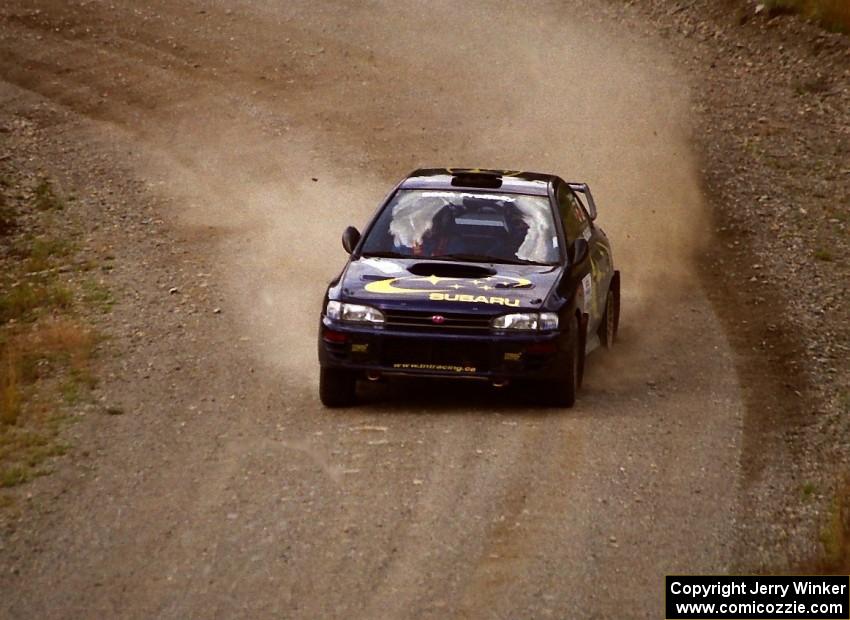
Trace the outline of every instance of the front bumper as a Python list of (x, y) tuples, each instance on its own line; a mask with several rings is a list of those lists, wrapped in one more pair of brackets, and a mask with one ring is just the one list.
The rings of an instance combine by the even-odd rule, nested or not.
[(564, 344), (565, 337), (559, 332), (543, 333), (483, 333), (479, 335), (444, 333), (435, 330), (429, 333), (410, 332), (383, 327), (355, 326), (336, 322), (323, 317), (320, 327), (318, 347), (320, 364), (324, 367), (346, 368), (368, 374), (429, 376), (433, 377), (478, 379), (494, 381), (519, 378), (556, 379), (565, 359)]

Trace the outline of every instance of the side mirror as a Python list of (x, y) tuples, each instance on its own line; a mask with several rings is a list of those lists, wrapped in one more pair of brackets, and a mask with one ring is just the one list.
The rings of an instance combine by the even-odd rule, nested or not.
[(359, 231), (355, 227), (349, 226), (344, 230), (342, 237), (342, 244), (347, 253), (351, 254), (358, 243), (361, 236)]
[(577, 238), (568, 251), (568, 257), (570, 260), (570, 275), (574, 278), (584, 271), (589, 260), (589, 243), (583, 238)]

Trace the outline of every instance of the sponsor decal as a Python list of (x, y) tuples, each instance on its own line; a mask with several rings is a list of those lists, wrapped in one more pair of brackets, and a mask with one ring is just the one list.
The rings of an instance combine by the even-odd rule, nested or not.
[(505, 290), (531, 288), (532, 282), (528, 279), (496, 275), (477, 279), (440, 277), (433, 275), (427, 277), (411, 276), (395, 278), (388, 278), (371, 282), (365, 285), (364, 290), (369, 293), (384, 295), (416, 295), (427, 296), (430, 300), (469, 303), (481, 303), (517, 307), (520, 303), (519, 299), (491, 293)]
[(582, 280), (582, 284), (584, 301), (584, 311), (588, 312), (589, 305), (593, 302), (592, 293), (592, 275), (587, 273)]
[(464, 303), (484, 303), (494, 305), (500, 305), (510, 307), (518, 307), (520, 303), (519, 299), (513, 299), (496, 296), (473, 295), (467, 294), (455, 294), (447, 293), (433, 292), (429, 294), (429, 300), (434, 301), (459, 302)]
[(460, 373), (475, 373), (478, 368), (474, 367), (455, 365), (430, 364), (426, 363), (396, 363), (392, 365), (394, 369), (403, 370), (409, 369), (412, 370), (423, 370), (446, 371)]
[[(591, 298), (590, 303), (592, 304), (593, 316), (597, 317), (601, 316), (602, 310), (600, 305), (605, 303), (604, 298), (605, 293), (601, 288), (604, 274), (598, 262), (591, 256), (590, 261), (592, 281), (596, 287), (596, 295)], [(599, 298), (603, 295), (603, 299)]]
[(404, 267), (400, 264), (396, 263), (389, 259), (379, 258), (365, 258), (361, 260), (362, 264), (373, 268), (387, 275), (397, 274), (398, 273), (404, 271)]

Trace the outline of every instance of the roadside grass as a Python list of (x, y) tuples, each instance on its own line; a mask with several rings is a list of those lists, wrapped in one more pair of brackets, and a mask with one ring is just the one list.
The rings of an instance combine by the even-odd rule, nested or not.
[[(13, 231), (15, 227), (16, 213), (13, 207), (8, 202), (3, 193), (0, 193), (0, 235), (7, 235)], [(4, 186), (1, 180), (0, 182), (0, 186)]]
[(817, 489), (815, 485), (811, 482), (807, 482), (802, 485), (801, 490), (803, 499), (807, 500), (811, 499)]
[(91, 369), (91, 361), (96, 341), (95, 334), (72, 319), (58, 318), (38, 323), (5, 338), (0, 345), (2, 363), (0, 370), (0, 487), (14, 486), (48, 472), (42, 465), (48, 458), (64, 454), (67, 448), (59, 442), (59, 432), (65, 418), (61, 405), (75, 405), (88, 398), (97, 381)]
[(827, 521), (820, 534), (820, 541), (823, 547), (823, 556), (815, 564), (814, 569), (821, 573), (825, 573), (845, 575), (850, 574), (850, 476), (843, 479), (834, 496), (830, 508)]
[[(60, 432), (69, 419), (67, 408), (87, 400), (98, 383), (92, 365), (99, 336), (81, 318), (82, 311), (94, 309), (107, 312), (113, 302), (110, 292), (103, 284), (80, 278), (83, 270), (72, 270), (68, 265), (77, 250), (67, 223), (59, 216), (49, 213), (64, 209), (64, 202), (48, 179), (41, 179), (26, 201), (25, 193), (7, 182), (3, 187), (12, 189), (15, 209), (0, 210), (0, 217), (12, 213), (13, 220), (7, 227), (0, 227), (0, 304), (0, 488), (14, 487), (50, 472), (50, 459), (65, 454), (69, 447), (61, 442)], [(32, 230), (22, 236), (13, 217), (22, 212), (34, 214), (26, 223)], [(60, 233), (45, 234), (48, 229)], [(0, 190), (0, 197), (9, 198)]]
[(91, 279), (86, 280), (82, 284), (82, 289), (83, 301), (103, 313), (109, 312), (114, 304), (114, 299), (108, 288), (101, 283)]
[(46, 462), (52, 457), (64, 455), (67, 451), (67, 446), (57, 441), (56, 437), (42, 432), (32, 432), (25, 429), (15, 428), (10, 432), (0, 433), (0, 464), (0, 487), (5, 488), (18, 485), (50, 472)]
[(53, 259), (66, 257), (72, 253), (74, 249), (73, 245), (69, 240), (41, 237), (30, 240), (29, 247), (26, 253), (26, 263), (24, 267), (24, 271), (29, 274), (38, 273), (47, 270), (51, 268)]
[(30, 322), (46, 314), (65, 311), (69, 310), (73, 304), (73, 293), (69, 288), (58, 282), (33, 282), (26, 281), (12, 283), (7, 290), (0, 291), (0, 322), (7, 323), (11, 321), (20, 322)]
[(34, 205), (36, 209), (40, 211), (59, 210), (64, 209), (64, 201), (61, 200), (54, 190), (51, 182), (47, 178), (42, 178), (34, 190)]
[(846, 0), (768, 0), (765, 4), (770, 11), (775, 14), (784, 13), (799, 13), (822, 24), (827, 29), (838, 32), (850, 33), (850, 3)]
[(17, 359), (8, 347), (3, 347), (2, 365), (0, 365), (0, 424), (7, 425), (16, 423), (20, 413), (22, 397), (20, 389), (21, 377), (21, 370)]

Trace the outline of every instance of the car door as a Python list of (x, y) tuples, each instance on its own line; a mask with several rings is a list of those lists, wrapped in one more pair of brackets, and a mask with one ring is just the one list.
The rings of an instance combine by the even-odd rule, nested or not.
[[(577, 239), (582, 238), (590, 242), (592, 234), (587, 217), (574, 193), (566, 183), (558, 183), (556, 190), (556, 197), (566, 240), (567, 247), (571, 248)], [(584, 276), (579, 287), (577, 305), (583, 312), (589, 315), (589, 328), (595, 324), (595, 304), (593, 287), (592, 266), (590, 272)]]
[(568, 244), (572, 244), (578, 238), (584, 238), (589, 244), (590, 264), (590, 273), (582, 279), (582, 294), (585, 312), (589, 315), (588, 333), (595, 332), (602, 319), (605, 307), (605, 302), (612, 272), (610, 249), (605, 233), (593, 223), (591, 214), (595, 214), (595, 207), (589, 188), (584, 184), (560, 184), (557, 192), (557, 196)]
[(592, 232), (590, 250), (592, 270), (594, 280), (595, 304), (598, 309), (598, 320), (601, 321), (604, 312), (607, 294), (614, 274), (613, 259), (609, 240), (602, 228), (595, 223), (596, 209), (594, 198), (588, 185), (583, 183), (570, 184), (589, 220)]

